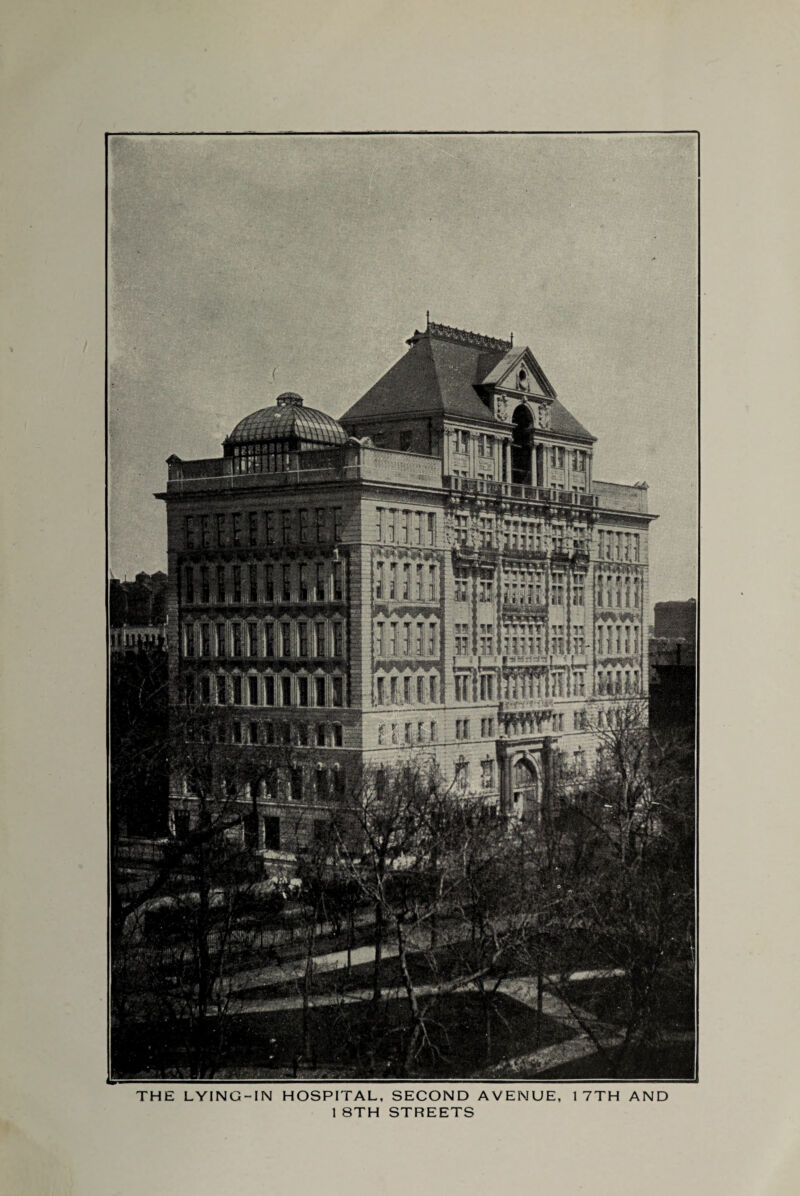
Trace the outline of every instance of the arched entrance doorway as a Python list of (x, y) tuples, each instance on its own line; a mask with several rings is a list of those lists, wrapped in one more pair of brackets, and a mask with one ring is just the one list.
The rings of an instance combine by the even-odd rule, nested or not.
[(521, 757), (514, 764), (512, 768), (512, 814), (519, 818), (538, 819), (540, 811), (540, 790), (538, 774), (532, 762), (525, 757)]
[(533, 433), (533, 421), (529, 408), (524, 404), (520, 404), (515, 410), (512, 421), (513, 425), (513, 433), (511, 449), (511, 455), (512, 483), (530, 484), (532, 479), (531, 474), (531, 465)]

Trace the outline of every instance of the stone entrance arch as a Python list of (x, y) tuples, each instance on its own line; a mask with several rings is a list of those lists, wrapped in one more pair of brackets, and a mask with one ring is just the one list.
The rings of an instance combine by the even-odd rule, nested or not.
[(538, 763), (530, 756), (524, 753), (519, 755), (511, 761), (510, 775), (511, 801), (511, 812), (514, 817), (539, 820), (541, 811), (542, 791), (541, 775)]

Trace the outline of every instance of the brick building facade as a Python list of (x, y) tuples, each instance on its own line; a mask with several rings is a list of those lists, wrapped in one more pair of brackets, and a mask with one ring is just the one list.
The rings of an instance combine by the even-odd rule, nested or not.
[[(592, 764), (595, 727), (613, 720), (615, 708), (647, 693), (648, 529), (647, 488), (602, 482), (593, 478), (593, 438), (564, 407), (528, 347), (430, 322), (395, 365), (337, 421), (288, 394), (240, 422), (223, 445), (223, 457), (187, 462), (171, 456), (165, 498), (168, 517), (168, 632), (171, 702), (217, 710), (219, 736), (245, 754), (255, 747), (291, 751), (291, 765), (270, 771), (241, 802), (259, 810), (258, 843), (290, 852), (345, 798), (349, 762), (387, 769), (411, 752), (432, 757), (458, 791), (479, 793), (505, 814), (536, 816), (558, 771), (580, 773)], [(193, 818), (193, 794), (173, 779), (172, 814), (185, 824)]]

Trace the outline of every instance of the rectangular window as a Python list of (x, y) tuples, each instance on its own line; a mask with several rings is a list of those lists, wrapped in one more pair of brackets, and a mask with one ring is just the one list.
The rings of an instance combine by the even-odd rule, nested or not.
[(223, 604), (227, 601), (226, 578), (226, 569), (224, 565), (218, 565), (216, 571), (217, 604)]
[(264, 680), (265, 705), (274, 706), (275, 704), (275, 678), (271, 675), (267, 675)]
[(325, 517), (326, 513), (324, 508), (316, 508), (314, 517), (315, 521), (315, 538), (317, 543), (322, 543), (326, 540), (325, 531)]
[(385, 695), (385, 681), (383, 677), (378, 677), (376, 680), (376, 701), (379, 706), (384, 705)]
[(340, 657), (344, 655), (344, 628), (342, 622), (335, 622), (332, 624), (333, 636), (333, 656)]
[(196, 548), (195, 537), (195, 516), (187, 516), (185, 520), (185, 548), (189, 550)]
[(270, 621), (264, 623), (265, 641), (265, 656), (271, 658), (275, 656), (275, 645), (274, 624)]
[(465, 655), (469, 654), (469, 643), (468, 624), (464, 623), (455, 623), (455, 655)]
[(258, 677), (254, 676), (248, 676), (248, 697), (250, 705), (259, 705), (258, 682)]
[(195, 633), (193, 624), (186, 624), (184, 630), (184, 653), (186, 657), (193, 657), (195, 653)]
[(411, 567), (409, 563), (403, 563), (402, 580), (402, 598), (407, 601), (410, 597), (411, 577)]
[(573, 605), (583, 607), (585, 603), (585, 576), (576, 574), (573, 581)]
[(309, 703), (308, 684), (308, 679), (302, 676), (297, 678), (297, 704), (302, 707), (307, 707)]
[(303, 657), (308, 656), (308, 623), (301, 621), (297, 623), (298, 639), (298, 656)]
[(255, 658), (258, 654), (258, 626), (254, 623), (247, 624), (248, 642), (248, 655)]
[(343, 746), (343, 731), (342, 724), (338, 723), (333, 723), (333, 745), (339, 747)]
[(341, 542), (342, 538), (342, 507), (333, 507), (333, 538), (336, 543)]
[(412, 723), (405, 723), (404, 728), (404, 740), (405, 744), (410, 745), (412, 742)]
[(264, 520), (265, 526), (265, 541), (267, 545), (271, 545), (275, 543), (275, 513), (272, 511), (266, 511)]
[(291, 684), (291, 676), (281, 676), (281, 700), (283, 706), (290, 706), (292, 703)]
[(233, 704), (238, 706), (242, 705), (242, 677), (237, 675), (232, 678), (232, 682)]
[(216, 703), (221, 706), (226, 704), (227, 700), (226, 685), (226, 679), (224, 675), (218, 675), (216, 678)]
[(298, 512), (299, 524), (299, 537), (300, 543), (307, 543), (309, 539), (309, 514), (308, 509), (300, 508)]
[(239, 658), (242, 654), (242, 628), (240, 623), (232, 623), (232, 655)]
[(435, 542), (435, 514), (429, 513), (427, 516), (427, 542), (428, 546), (433, 546)]
[(326, 656), (326, 639), (325, 632), (326, 626), (324, 622), (317, 622), (315, 625), (315, 655), (321, 658)]
[(375, 565), (375, 599), (382, 600), (384, 596), (384, 561), (378, 560)]
[(201, 624), (201, 655), (204, 657), (210, 657), (210, 628), (208, 624)]
[(234, 604), (240, 604), (242, 600), (242, 567), (237, 565), (232, 567), (233, 593), (233, 600)]
[(258, 601), (258, 569), (256, 563), (251, 563), (248, 567), (249, 595), (249, 602), (256, 605)]
[(424, 704), (424, 677), (418, 677), (416, 684), (416, 698), (417, 704)]
[(317, 676), (314, 678), (315, 700), (315, 704), (320, 707), (326, 706), (326, 688), (324, 676)]
[(434, 657), (437, 653), (437, 628), (435, 624), (430, 624), (428, 631), (428, 654)]
[(334, 565), (333, 575), (334, 601), (342, 601), (344, 596), (343, 575), (343, 567), (341, 562), (335, 562)]
[(339, 707), (343, 706), (343, 679), (340, 675), (333, 678), (333, 707)]
[(291, 624), (287, 623), (280, 624), (281, 646), (281, 655), (284, 657), (289, 657), (292, 655), (291, 644)]
[(300, 564), (299, 569), (299, 578), (298, 582), (299, 600), (306, 603), (309, 599), (309, 566), (306, 564)]
[(291, 600), (291, 566), (287, 565), (281, 566), (282, 586), (281, 593), (282, 601), (287, 602)]
[(564, 572), (554, 572), (552, 576), (551, 603), (555, 605), (563, 605), (564, 599)]
[(221, 623), (216, 625), (216, 655), (219, 657), (224, 657), (227, 655), (226, 640), (226, 629), (225, 624)]
[(248, 542), (250, 546), (256, 546), (258, 542), (258, 516), (256, 511), (251, 511), (247, 513), (248, 533)]
[(232, 516), (232, 525), (233, 527), (232, 536), (233, 546), (241, 546), (242, 528), (242, 513), (234, 513)]
[(275, 582), (274, 567), (268, 564), (265, 568), (265, 581), (264, 598), (265, 602), (270, 603), (274, 602), (275, 594)]
[(404, 676), (403, 681), (403, 700), (405, 704), (411, 704), (411, 678), (408, 676)]
[(428, 597), (429, 601), (435, 601), (438, 595), (437, 574), (437, 569), (436, 565), (430, 565), (428, 571)]
[(184, 599), (187, 604), (194, 604), (194, 568), (191, 566), (186, 566), (184, 573)]
[(429, 699), (431, 703), (436, 703), (438, 700), (438, 678), (435, 674), (429, 677)]
[(411, 525), (411, 512), (408, 510), (403, 510), (401, 516), (401, 529), (400, 542), (406, 545), (410, 543)]
[(281, 540), (284, 545), (292, 544), (293, 539), (292, 516), (292, 512), (288, 510), (281, 510)]
[(432, 721), (430, 724), (430, 742), (436, 742), (438, 737), (438, 727), (436, 722)]
[(456, 572), (454, 576), (454, 585), (455, 589), (454, 596), (456, 601), (467, 601), (468, 597), (468, 575), (462, 572)]

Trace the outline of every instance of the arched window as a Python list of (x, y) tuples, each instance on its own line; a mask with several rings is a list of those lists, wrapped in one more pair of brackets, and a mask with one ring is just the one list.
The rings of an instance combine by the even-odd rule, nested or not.
[(512, 476), (511, 480), (515, 483), (526, 484), (531, 484), (531, 457), (533, 438), (533, 422), (531, 414), (527, 406), (520, 404), (516, 409), (513, 416), (513, 431), (511, 451)]

